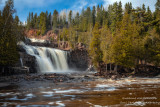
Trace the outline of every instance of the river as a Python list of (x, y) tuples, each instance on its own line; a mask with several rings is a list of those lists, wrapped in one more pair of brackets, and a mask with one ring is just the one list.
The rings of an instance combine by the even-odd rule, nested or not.
[[(5, 86), (0, 87), (0, 106), (27, 107), (50, 107), (54, 106), (59, 107), (63, 106), (74, 107), (86, 107), (91, 106), (96, 107), (107, 106), (120, 107), (124, 106), (128, 107), (141, 106), (160, 106), (160, 79), (159, 77), (151, 78), (124, 78), (117, 80), (107, 80), (99, 77), (95, 77), (93, 76), (93, 72), (88, 72), (87, 74), (85, 73), (75, 73), (65, 74), (71, 76), (75, 78), (74, 80), (66, 81), (68, 82), (57, 83), (41, 81), (25, 81), (18, 83), (11, 83)], [(83, 80), (82, 78), (87, 78)]]

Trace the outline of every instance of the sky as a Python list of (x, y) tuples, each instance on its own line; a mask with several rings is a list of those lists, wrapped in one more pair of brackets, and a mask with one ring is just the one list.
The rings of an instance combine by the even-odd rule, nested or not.
[[(99, 3), (100, 6), (102, 4), (105, 8), (106, 9), (109, 4), (112, 4), (117, 1), (117, 2), (121, 1), (123, 6), (128, 2), (132, 2), (133, 7), (135, 8), (139, 6), (142, 6), (143, 3), (147, 6), (145, 7), (149, 6), (153, 12), (155, 10), (155, 6), (154, 6), (157, 0), (14, 0), (15, 7), (16, 11), (16, 16), (17, 14), (22, 22), (23, 22), (27, 20), (27, 15), (28, 17), (29, 12), (37, 13), (39, 14), (43, 11), (44, 13), (47, 9), (48, 12), (54, 13), (53, 12), (55, 9), (59, 11), (60, 12), (65, 10), (66, 11), (71, 10), (75, 11), (79, 11), (79, 12), (84, 8), (88, 7), (89, 6), (91, 7), (95, 5), (96, 7)], [(5, 4), (5, 1), (7, 0), (0, 0), (0, 9), (2, 10)]]

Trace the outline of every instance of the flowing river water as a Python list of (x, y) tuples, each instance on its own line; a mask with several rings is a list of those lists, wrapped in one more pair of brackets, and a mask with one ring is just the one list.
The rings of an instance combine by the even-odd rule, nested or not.
[[(67, 75), (71, 75), (78, 80), (74, 80), (69, 82), (57, 83), (41, 81), (27, 81), (20, 83), (9, 84), (8, 86), (1, 87), (0, 90), (0, 106), (27, 107), (56, 107), (66, 106), (71, 107), (89, 107), (87, 106), (95, 107), (99, 107), (103, 106), (108, 107), (108, 106), (115, 107), (120, 107), (127, 106), (125, 107), (144, 106), (152, 106), (156, 107), (160, 106), (160, 79), (159, 77), (151, 78), (125, 78), (118, 80), (108, 80), (97, 77), (92, 77), (93, 73), (89, 72), (87, 74), (88, 76), (84, 77), (85, 74), (81, 73), (77, 73), (65, 74)], [(81, 82), (81, 78), (95, 78), (90, 81), (89, 79)]]

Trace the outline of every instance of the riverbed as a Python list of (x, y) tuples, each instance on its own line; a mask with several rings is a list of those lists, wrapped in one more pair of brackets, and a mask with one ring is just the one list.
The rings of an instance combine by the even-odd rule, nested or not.
[(151, 78), (123, 78), (116, 80), (107, 79), (99, 77), (95, 77), (93, 76), (94, 72), (91, 72), (87, 73), (75, 73), (65, 74), (74, 78), (63, 82), (59, 82), (55, 83), (52, 81), (24, 81), (16, 83), (16, 82), (5, 83), (5, 82), (0, 84), (1, 85), (0, 90), (0, 106), (27, 107), (50, 107), (55, 106), (60, 107), (58, 106), (78, 107), (82, 107), (80, 106), (86, 107), (91, 106), (95, 107), (106, 106), (106, 107), (111, 106), (126, 106), (130, 107), (139, 106), (160, 106), (160, 79), (159, 77)]

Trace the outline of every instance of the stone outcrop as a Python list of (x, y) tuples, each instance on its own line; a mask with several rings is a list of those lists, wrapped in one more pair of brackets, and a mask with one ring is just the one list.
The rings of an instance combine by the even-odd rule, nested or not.
[(32, 29), (28, 31), (25, 31), (25, 33), (26, 37), (31, 38), (41, 39), (46, 40), (52, 40), (53, 42), (57, 42), (58, 38), (57, 34), (54, 33), (53, 30), (50, 30), (48, 31), (43, 35), (40, 34), (40, 30), (36, 29)]
[[(20, 64), (22, 68), (26, 68), (24, 67), (29, 68), (29, 73), (36, 73), (37, 72), (36, 67), (36, 58), (33, 56), (26, 54), (28, 53), (22, 52), (18, 52), (20, 53), (20, 57), (22, 60), (23, 66)], [(20, 61), (20, 63), (21, 63), (21, 62)]]
[(24, 52), (19, 52), (20, 56), (19, 62), (18, 60), (17, 63), (16, 63), (12, 66), (0, 67), (0, 70), (3, 72), (0, 72), (0, 75), (9, 75), (24, 74), (35, 73), (37, 72), (36, 67), (36, 61), (34, 56), (31, 56), (27, 54)]
[(76, 66), (74, 67), (77, 68), (79, 70), (84, 70), (82, 71), (87, 70), (89, 63), (89, 58), (88, 53), (86, 49), (74, 49), (76, 50), (72, 50), (70, 53), (70, 66), (72, 67)]

